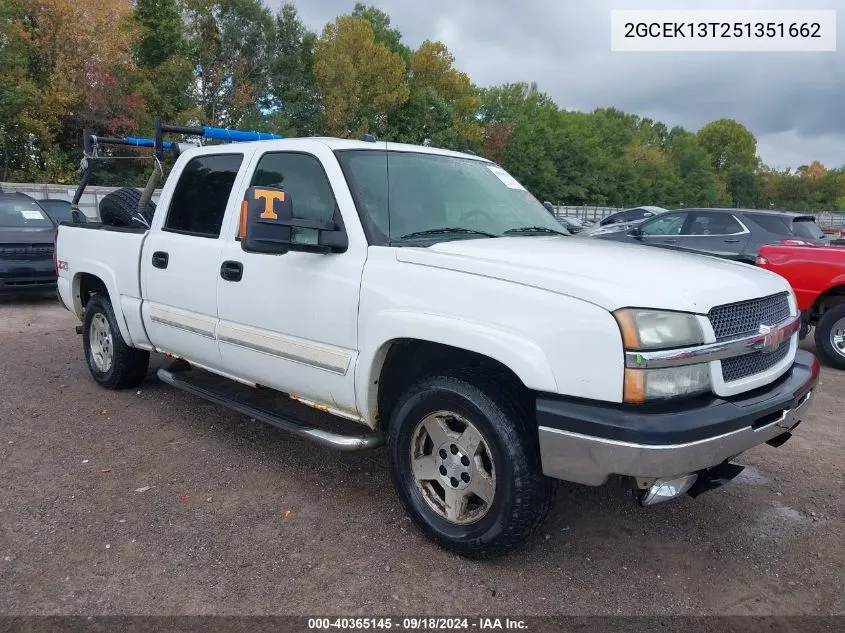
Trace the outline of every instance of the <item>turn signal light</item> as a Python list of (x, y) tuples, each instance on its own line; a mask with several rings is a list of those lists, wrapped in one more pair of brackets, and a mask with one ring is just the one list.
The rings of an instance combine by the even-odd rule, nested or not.
[(625, 403), (638, 404), (645, 402), (646, 398), (645, 370), (626, 368), (624, 376), (624, 384), (623, 399)]
[(239, 223), (238, 237), (241, 241), (246, 238), (247, 228), (247, 220), (248, 216), (247, 209), (248, 205), (247, 200), (242, 200), (241, 205)]

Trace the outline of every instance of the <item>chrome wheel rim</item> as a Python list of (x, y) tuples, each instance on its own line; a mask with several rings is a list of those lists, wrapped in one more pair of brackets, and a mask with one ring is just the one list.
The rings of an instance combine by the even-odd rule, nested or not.
[(459, 525), (474, 523), (486, 515), (493, 501), (496, 487), (496, 472), (492, 454), (485, 439), (478, 429), (464, 417), (451, 411), (438, 411), (427, 416), (416, 425), (412, 436), (410, 458), (411, 471), (416, 485), (429, 507), (441, 517), (452, 523)]
[(845, 317), (836, 322), (831, 329), (830, 334), (830, 341), (832, 346), (837, 353), (845, 358)]
[(92, 318), (89, 328), (89, 344), (91, 359), (97, 370), (104, 373), (109, 371), (112, 365), (114, 351), (112, 334), (108, 321), (102, 313), (97, 313)]

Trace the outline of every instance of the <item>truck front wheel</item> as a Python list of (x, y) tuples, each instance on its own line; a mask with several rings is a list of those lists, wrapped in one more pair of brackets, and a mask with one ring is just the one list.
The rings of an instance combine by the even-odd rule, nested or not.
[(816, 347), (818, 351), (830, 365), (839, 369), (845, 369), (845, 303), (841, 303), (825, 311), (815, 327), (815, 337)]
[(127, 346), (117, 325), (113, 309), (108, 298), (101, 294), (94, 294), (86, 305), (82, 330), (85, 355), (90, 373), (97, 383), (106, 388), (116, 389), (136, 387), (142, 383), (146, 375), (149, 362), (149, 352)]
[(494, 558), (521, 544), (541, 525), (549, 509), (554, 491), (553, 482), (542, 474), (536, 429), (527, 406), (495, 380), (470, 371), (425, 379), (410, 388), (397, 403), (390, 425), (389, 447), (392, 477), (397, 491), (417, 527), (436, 543), (460, 555), (472, 558)]

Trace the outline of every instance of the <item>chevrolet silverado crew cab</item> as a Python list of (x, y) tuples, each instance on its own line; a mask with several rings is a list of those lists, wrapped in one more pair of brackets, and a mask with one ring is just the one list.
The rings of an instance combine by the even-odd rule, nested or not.
[[(478, 156), (418, 146), (322, 138), (301, 138), (198, 147), (181, 152), (165, 182), (149, 227), (61, 226), (56, 241), (61, 302), (79, 317), (87, 364), (93, 379), (106, 388), (136, 387), (146, 376), (150, 352), (179, 358), (157, 374), (165, 382), (326, 445), (351, 451), (386, 443), (394, 488), (418, 528), (435, 542), (467, 557), (495, 557), (525, 540), (544, 520), (558, 479), (597, 487), (611, 479), (626, 483), (644, 505), (713, 488), (742, 470), (731, 460), (757, 444), (782, 445), (806, 414), (820, 370), (814, 355), (798, 349), (799, 312), (789, 283), (774, 273), (720, 259), (616, 243), (571, 238), (529, 192), (500, 166)], [(282, 394), (357, 424), (358, 434), (347, 434), (276, 415), (196, 379), (213, 374)]]

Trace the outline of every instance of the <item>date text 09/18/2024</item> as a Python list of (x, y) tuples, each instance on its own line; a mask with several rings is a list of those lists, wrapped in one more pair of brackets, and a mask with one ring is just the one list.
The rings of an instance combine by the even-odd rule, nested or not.
[(335, 629), (358, 630), (380, 630), (395, 629), (403, 631), (470, 630), (527, 630), (528, 626), (525, 620), (516, 618), (486, 617), (469, 618), (463, 617), (405, 617), (401, 618), (383, 617), (363, 617), (345, 618), (308, 618), (308, 630), (328, 630)]

